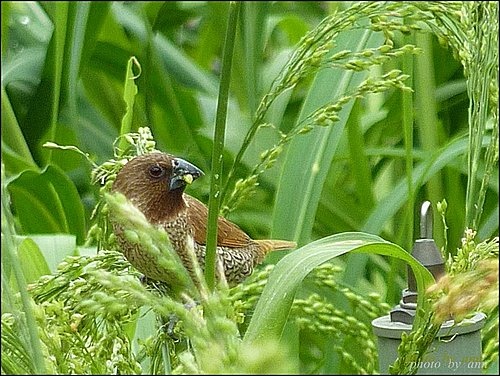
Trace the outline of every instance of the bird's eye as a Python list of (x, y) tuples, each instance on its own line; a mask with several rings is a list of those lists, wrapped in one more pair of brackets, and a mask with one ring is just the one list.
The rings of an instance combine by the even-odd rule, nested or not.
[(159, 178), (163, 176), (165, 172), (165, 169), (162, 167), (158, 165), (154, 165), (149, 168), (149, 173), (151, 177), (155, 178)]

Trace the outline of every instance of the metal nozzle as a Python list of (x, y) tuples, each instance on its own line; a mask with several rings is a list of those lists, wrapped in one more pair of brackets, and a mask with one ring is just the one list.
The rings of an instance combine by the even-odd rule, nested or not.
[[(433, 275), (436, 280), (440, 278), (444, 273), (444, 262), (440, 252), (432, 237), (433, 229), (433, 222), (432, 207), (430, 201), (426, 201), (421, 205), (420, 218), (420, 238), (415, 241), (412, 252), (412, 256), (422, 263)], [(410, 291), (417, 291), (416, 282), (413, 273), (409, 268), (408, 270), (408, 287)]]
[[(412, 256), (416, 259), (430, 271), (436, 280), (445, 274), (444, 263), (440, 252), (432, 237), (433, 231), (433, 223), (432, 206), (429, 201), (424, 201), (421, 207), (420, 214), (420, 238), (415, 241), (412, 252)], [(408, 266), (408, 288), (404, 290), (401, 302), (391, 313), (391, 320), (408, 323), (413, 322), (414, 309), (416, 309), (417, 293), (417, 284), (412, 270)]]
[(433, 233), (433, 218), (432, 207), (430, 201), (426, 201), (421, 205), (420, 220), (420, 239), (432, 239)]

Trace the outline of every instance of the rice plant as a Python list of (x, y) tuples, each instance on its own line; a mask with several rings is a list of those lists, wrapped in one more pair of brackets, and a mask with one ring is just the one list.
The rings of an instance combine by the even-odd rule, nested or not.
[[(386, 314), (398, 302), (406, 285), (406, 265), (410, 265), (417, 278), (420, 309), (411, 334), (404, 338), (391, 372), (413, 374), (443, 320), (452, 313), (458, 321), (479, 310), (489, 315), (482, 332), (484, 369), (491, 373), (498, 369), (498, 2), (423, 2), (2, 2), (2, 327), (2, 372), (6, 374), (323, 373), (378, 373), (378, 350), (370, 321)], [(214, 279), (213, 257), (194, 283), (168, 245), (167, 233), (152, 227), (124, 198), (108, 194), (118, 170), (132, 157), (156, 149), (183, 156), (202, 168), (207, 176), (191, 186), (189, 193), (210, 205), (209, 239), (216, 240), (214, 221), (222, 213), (255, 238), (273, 237), (297, 241), (299, 248), (289, 253), (276, 252), (243, 283), (231, 289)], [(178, 289), (173, 291), (160, 283), (147, 283), (117, 249), (109, 223), (111, 215), (177, 275)], [(420, 202), (429, 199), (437, 210), (433, 234), (446, 262), (447, 276), (439, 281), (409, 255), (419, 224), (414, 218)], [(467, 289), (480, 284), (480, 293)]]

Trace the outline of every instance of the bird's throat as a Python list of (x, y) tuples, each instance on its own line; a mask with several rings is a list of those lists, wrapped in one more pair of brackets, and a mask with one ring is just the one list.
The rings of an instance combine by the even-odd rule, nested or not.
[(182, 190), (175, 190), (162, 193), (162, 195), (148, 197), (147, 199), (143, 201), (144, 204), (139, 208), (151, 223), (160, 223), (172, 220), (176, 218), (187, 209)]

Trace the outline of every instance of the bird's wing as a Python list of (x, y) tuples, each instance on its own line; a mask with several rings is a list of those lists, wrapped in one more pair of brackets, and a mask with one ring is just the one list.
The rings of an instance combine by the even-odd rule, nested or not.
[[(206, 237), (208, 217), (208, 210), (207, 206), (195, 198), (186, 194), (184, 195), (188, 209), (188, 220), (190, 225), (194, 230), (194, 235), (195, 241), (199, 244), (206, 244)], [(234, 247), (242, 247), (247, 246), (253, 242), (251, 238), (235, 224), (219, 216), (218, 220), (217, 243), (218, 246)]]

